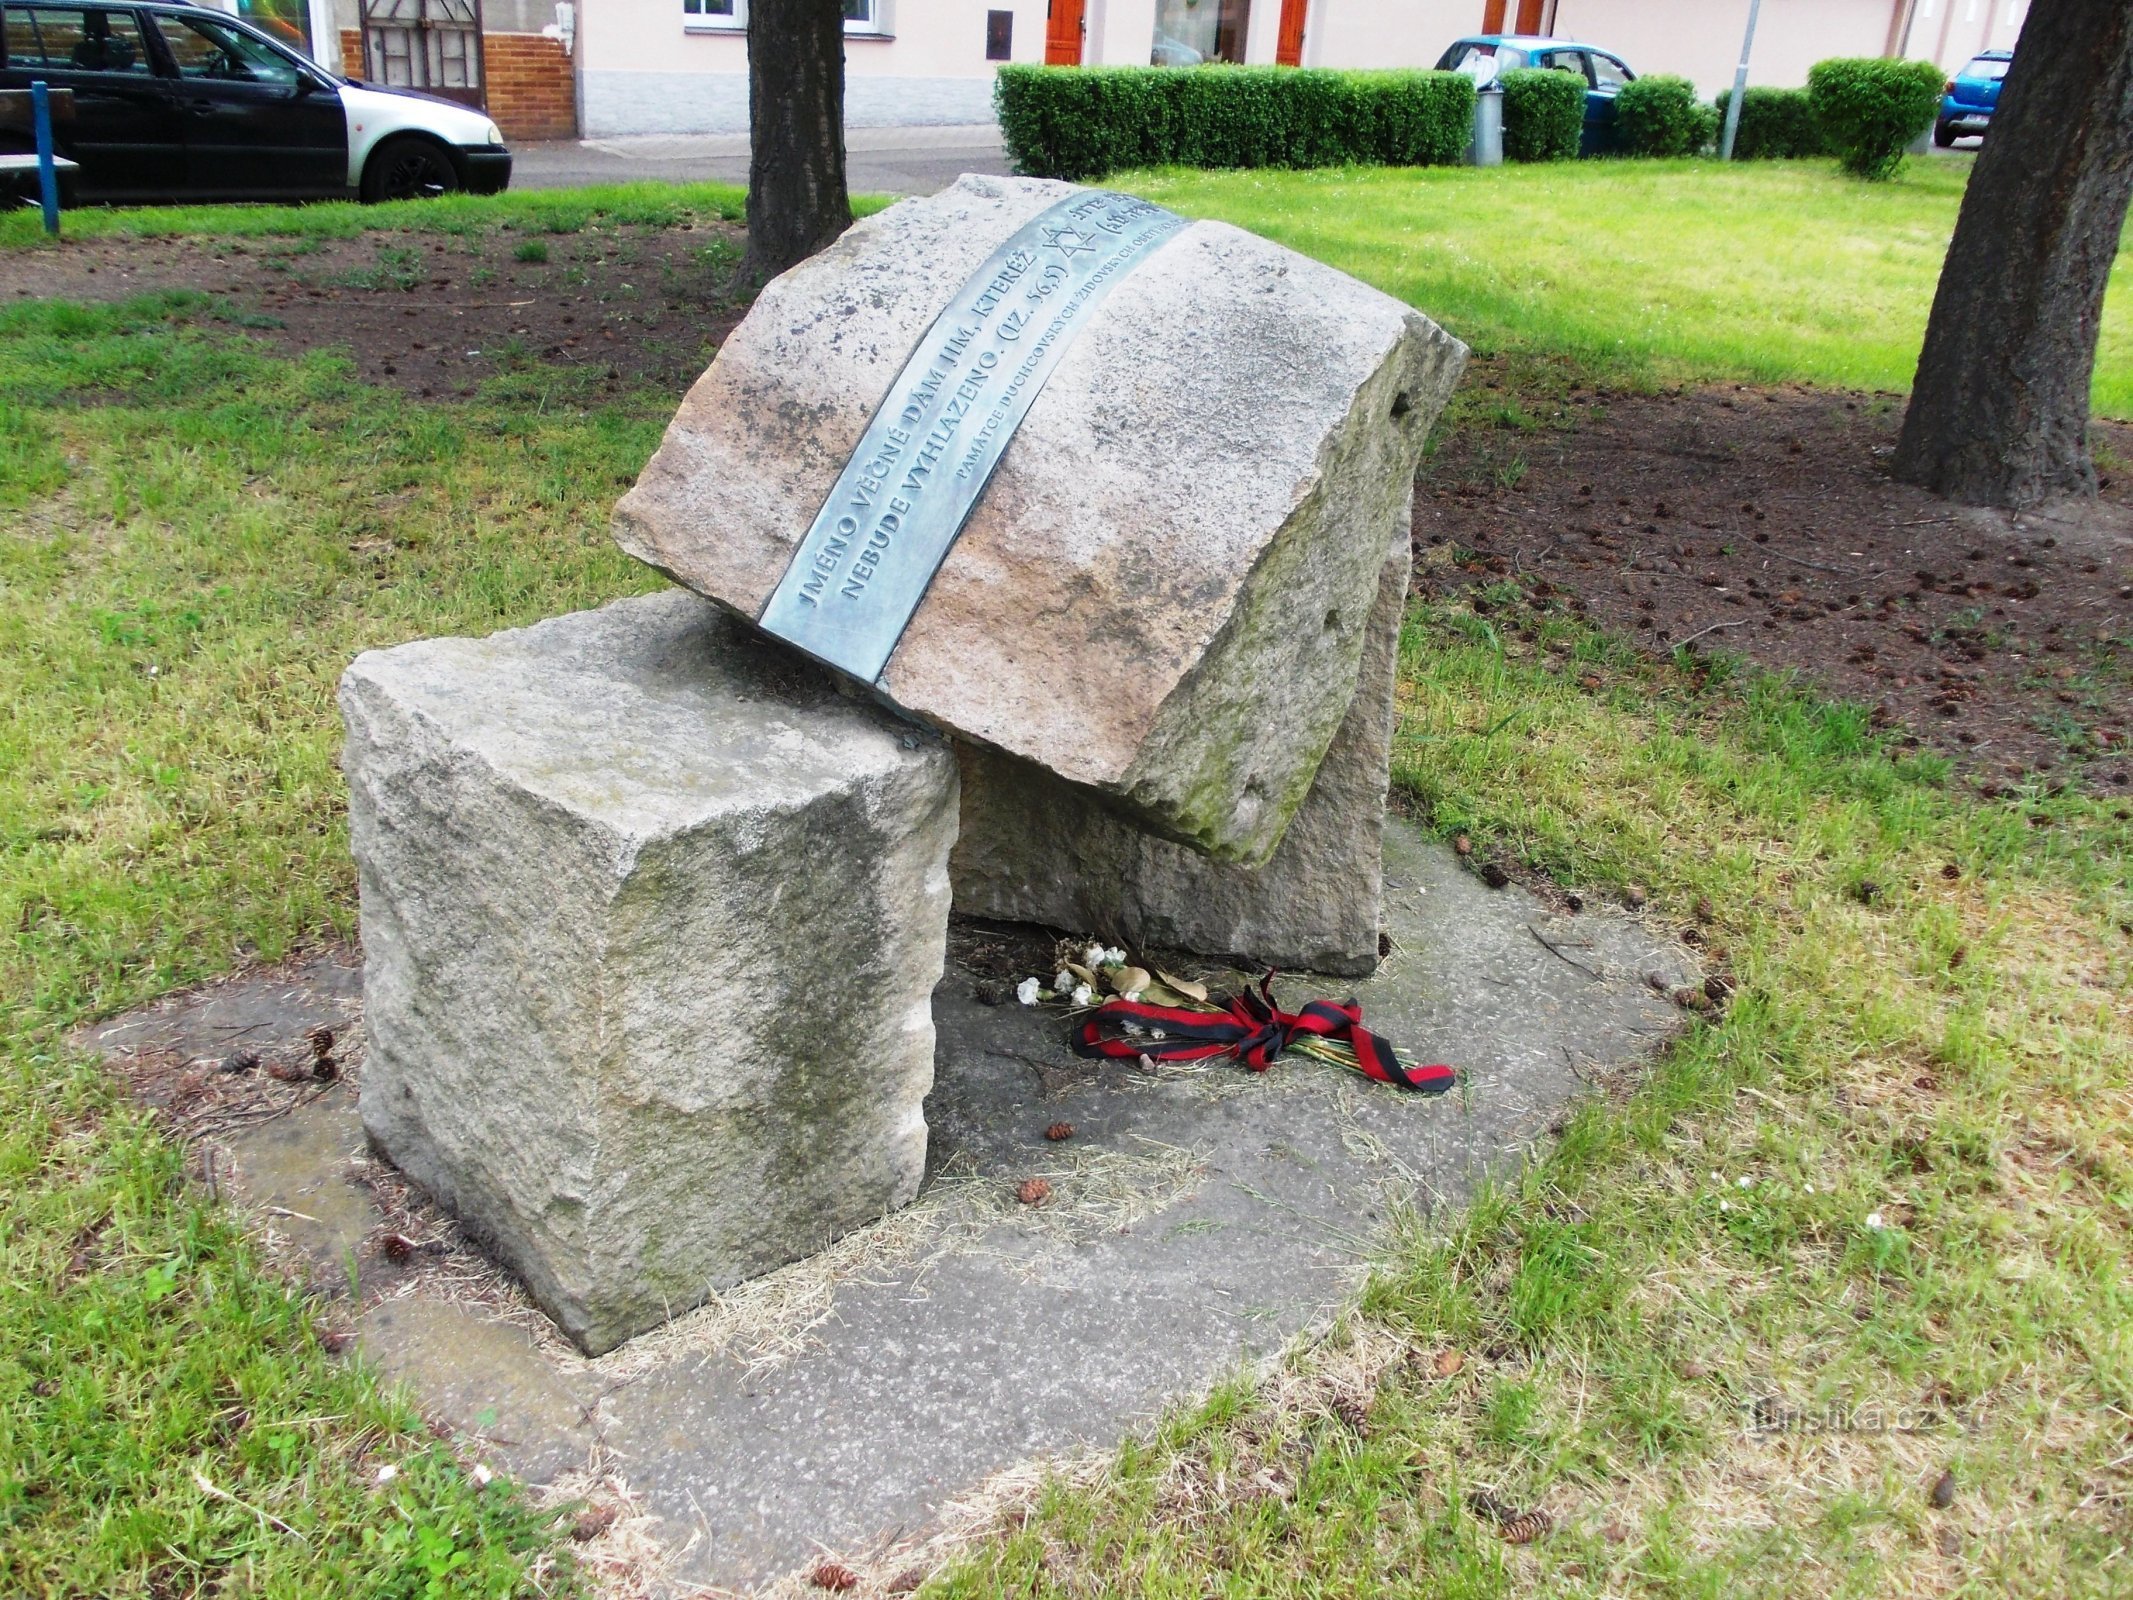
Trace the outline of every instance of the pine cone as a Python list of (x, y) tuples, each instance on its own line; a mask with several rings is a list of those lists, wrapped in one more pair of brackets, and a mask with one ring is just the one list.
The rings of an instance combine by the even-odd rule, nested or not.
[(1515, 1545), (1529, 1544), (1547, 1536), (1553, 1529), (1552, 1518), (1543, 1510), (1536, 1509), (1511, 1518), (1502, 1524), (1500, 1531), (1505, 1542)]
[(1017, 1199), (1024, 1205), (1034, 1207), (1043, 1205), (1050, 1198), (1051, 1186), (1044, 1178), (1030, 1178), (1022, 1182), (1017, 1189)]
[(823, 1560), (814, 1568), (809, 1580), (814, 1587), (834, 1592), (846, 1591), (857, 1587), (860, 1581), (858, 1574), (849, 1567), (831, 1560)]
[(314, 1027), (307, 1031), (306, 1037), (312, 1048), (314, 1055), (321, 1057), (330, 1055), (336, 1042), (336, 1034), (332, 1027), (324, 1025)]
[(1067, 1140), (1074, 1135), (1075, 1129), (1073, 1124), (1065, 1122), (1058, 1122), (1049, 1126), (1045, 1131), (1046, 1139), (1055, 1142)]

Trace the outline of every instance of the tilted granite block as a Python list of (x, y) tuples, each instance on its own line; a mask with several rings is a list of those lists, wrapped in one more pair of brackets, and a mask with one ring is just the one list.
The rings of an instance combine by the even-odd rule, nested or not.
[(1383, 561), (1353, 700), (1305, 799), (1269, 863), (1256, 869), (1216, 861), (1158, 837), (1031, 764), (965, 744), (957, 747), (963, 777), (961, 830), (950, 861), (956, 909), (963, 914), (1030, 922), (1121, 940), (1134, 948), (1168, 946), (1270, 966), (1363, 976), (1378, 964), (1382, 901), (1382, 854), (1399, 636), (1411, 566), (1408, 536), (1403, 528)]
[[(1330, 267), (1223, 223), (1193, 222), (1126, 274), (1088, 317), (1021, 425), (877, 681), (892, 701), (947, 732), (1090, 788), (1149, 830), (1229, 861), (1263, 864), (1282, 838), (1349, 707), (1386, 540), (1409, 519), (1412, 480), (1428, 432), (1463, 367), (1466, 348), (1415, 310)], [(760, 615), (866, 427), (935, 317), (994, 250), (1045, 209), (1084, 190), (1052, 181), (968, 176), (940, 194), (891, 206), (768, 285), (684, 401), (655, 457), (615, 511), (615, 535), (626, 550), (752, 621)], [(883, 465), (886, 497), (925, 464), (928, 438)], [(981, 416), (993, 377), (944, 359), (943, 383), (967, 385)], [(1040, 264), (1002, 293), (1044, 317)]]
[(738, 1281), (788, 1262), (914, 1198), (922, 1173), (935, 1040), (929, 1000), (943, 966), (958, 779), (944, 742), (840, 691), (825, 672), (756, 637), (695, 596), (673, 590), (479, 639), (435, 639), (359, 656), (341, 681), (353, 849), (360, 869), (368, 1052), (359, 1100), (366, 1130), (385, 1154), (493, 1247), (579, 1347), (597, 1353)]

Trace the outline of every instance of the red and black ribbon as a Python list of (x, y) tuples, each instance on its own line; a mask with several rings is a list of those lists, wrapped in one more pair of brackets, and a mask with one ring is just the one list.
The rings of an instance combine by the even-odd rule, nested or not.
[(1432, 1095), (1448, 1090), (1456, 1080), (1454, 1068), (1444, 1064), (1414, 1065), (1401, 1062), (1389, 1041), (1365, 1028), (1359, 1004), (1314, 1000), (1295, 1013), (1279, 1010), (1272, 993), (1273, 972), (1269, 972), (1256, 989), (1216, 997), (1217, 1011), (1173, 1007), (1123, 999), (1111, 999), (1080, 1023), (1070, 1043), (1078, 1056), (1133, 1059), (1144, 1055), (1156, 1061), (1192, 1061), (1231, 1055), (1253, 1071), (1266, 1071), (1287, 1047), (1306, 1037), (1322, 1037), (1349, 1045), (1359, 1070), (1373, 1080)]

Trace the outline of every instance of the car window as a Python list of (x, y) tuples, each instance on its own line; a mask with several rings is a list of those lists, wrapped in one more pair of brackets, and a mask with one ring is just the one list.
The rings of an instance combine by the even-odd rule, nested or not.
[(36, 8), (8, 7), (3, 18), (8, 63), (12, 67), (77, 72), (118, 73), (146, 76), (152, 71), (133, 12), (94, 7), (72, 8)]
[(1565, 49), (1539, 52), (1534, 55), (1533, 65), (1539, 69), (1569, 71), (1589, 82), (1585, 52)]
[(268, 45), (236, 29), (205, 18), (175, 17), (166, 13), (158, 15), (159, 28), (183, 78), (266, 83), (293, 87), (304, 76), (294, 62)]
[(1589, 57), (1593, 71), (1593, 82), (1601, 89), (1619, 88), (1631, 81), (1631, 75), (1621, 63), (1594, 51)]
[(2003, 60), (1980, 58), (1971, 61), (1963, 70), (1960, 76), (1967, 78), (1995, 81), (2004, 79), (2011, 62)]

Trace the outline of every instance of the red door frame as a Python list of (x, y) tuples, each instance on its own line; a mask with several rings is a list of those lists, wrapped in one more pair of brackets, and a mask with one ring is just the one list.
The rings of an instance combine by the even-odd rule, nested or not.
[(1301, 64), (1307, 11), (1309, 0), (1283, 0), (1277, 42), (1276, 65), (1298, 68)]
[(1047, 65), (1081, 65), (1086, 0), (1048, 0), (1045, 61)]

